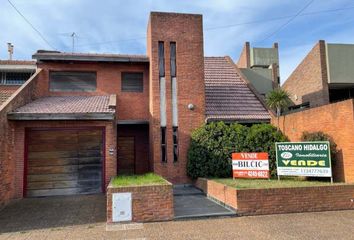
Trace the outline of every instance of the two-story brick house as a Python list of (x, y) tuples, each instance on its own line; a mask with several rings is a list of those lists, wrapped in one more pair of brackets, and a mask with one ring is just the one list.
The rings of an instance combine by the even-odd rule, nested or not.
[(229, 57), (204, 57), (202, 16), (193, 14), (161, 13), (153, 12), (150, 16), (147, 32), (147, 55), (136, 55), (65, 53), (49, 51), (39, 51), (32, 56), (38, 62), (38, 70), (11, 98), (7, 105), (0, 108), (0, 146), (2, 171), (0, 197), (2, 202), (25, 196), (42, 196), (100, 192), (104, 192), (110, 178), (118, 174), (139, 174), (152, 171), (165, 177), (174, 183), (185, 183), (190, 181), (186, 174), (187, 154), (191, 132), (204, 123), (218, 120), (246, 123), (269, 122), (270, 115), (248, 81)]

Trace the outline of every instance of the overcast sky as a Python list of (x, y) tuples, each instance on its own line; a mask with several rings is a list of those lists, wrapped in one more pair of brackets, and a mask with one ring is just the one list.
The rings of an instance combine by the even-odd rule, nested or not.
[[(77, 33), (75, 52), (98, 52), (113, 53), (146, 54), (146, 27), (150, 11), (160, 11), (194, 13), (203, 14), (204, 34), (204, 50), (206, 56), (219, 56), (230, 55), (236, 63), (245, 40), (249, 41), (253, 47), (271, 47), (273, 42), (279, 42), (281, 81), (283, 82), (315, 44), (318, 40), (322, 39), (332, 43), (354, 43), (354, 0), (299, 0), (295, 1), (277, 0), (175, 0), (59, 0), (10, 0), (17, 8), (44, 37), (48, 41), (49, 46), (14, 9), (7, 0), (0, 0), (0, 59), (7, 59), (7, 41), (15, 45), (14, 59), (30, 59), (32, 54), (39, 49), (51, 49), (51, 46), (60, 51), (72, 52), (72, 39), (69, 35), (73, 32)], [(292, 17), (309, 4), (312, 3), (298, 16), (292, 21)], [(291, 19), (290, 23), (284, 26)]]

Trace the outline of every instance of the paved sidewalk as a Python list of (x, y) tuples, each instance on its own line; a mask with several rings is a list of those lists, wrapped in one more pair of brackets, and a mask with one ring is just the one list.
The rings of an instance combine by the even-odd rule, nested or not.
[[(66, 226), (14, 232), (9, 232), (0, 234), (0, 240), (5, 239), (24, 239), (29, 240), (46, 239), (50, 240), (59, 239), (71, 240), (72, 239), (91, 239), (95, 240), (102, 239), (133, 239), (137, 240), (150, 239), (172, 240), (179, 239), (220, 239), (224, 240), (233, 239), (299, 239), (303, 240), (310, 239), (318, 239), (320, 240), (333, 239), (339, 240), (344, 239), (353, 239), (354, 233), (354, 211), (336, 211), (332, 212), (308, 213), (294, 214), (272, 215), (248, 217), (241, 217), (209, 219), (205, 219), (151, 223), (143, 224), (130, 230), (106, 231), (106, 227), (105, 222), (86, 224), (74, 224), (71, 226)], [(17, 221), (13, 219), (10, 221)]]

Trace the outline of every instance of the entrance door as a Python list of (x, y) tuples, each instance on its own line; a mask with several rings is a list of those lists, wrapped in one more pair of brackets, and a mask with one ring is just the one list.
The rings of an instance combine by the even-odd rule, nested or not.
[(135, 172), (135, 138), (133, 137), (126, 137), (120, 136), (122, 137), (118, 137), (118, 174), (134, 174)]
[(61, 130), (49, 129), (42, 130), (38, 129), (28, 131), (26, 138), (27, 156), (26, 196), (32, 197), (43, 196), (96, 193), (102, 191), (103, 136), (102, 130), (92, 129), (88, 130), (62, 129)]

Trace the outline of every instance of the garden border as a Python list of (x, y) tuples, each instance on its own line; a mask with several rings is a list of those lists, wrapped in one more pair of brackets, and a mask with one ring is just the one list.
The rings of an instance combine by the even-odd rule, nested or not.
[(217, 182), (213, 180), (209, 180), (204, 178), (198, 178), (195, 183), (195, 186), (203, 191), (208, 197), (236, 210), (237, 215), (254, 215), (277, 214), (288, 213), (311, 212), (321, 211), (344, 210), (354, 209), (354, 184), (348, 184), (328, 186), (301, 187), (287, 188), (248, 189), (237, 189)]

